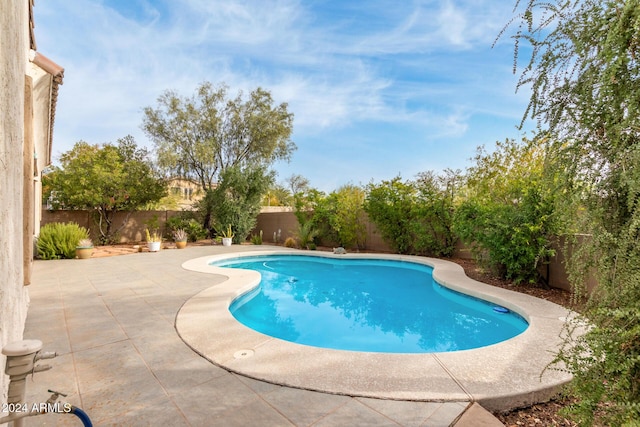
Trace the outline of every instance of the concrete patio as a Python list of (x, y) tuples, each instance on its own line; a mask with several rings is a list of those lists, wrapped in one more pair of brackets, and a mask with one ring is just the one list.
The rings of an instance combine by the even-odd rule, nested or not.
[[(279, 386), (231, 373), (209, 362), (194, 352), (180, 339), (174, 327), (176, 315), (184, 303), (199, 292), (225, 281), (225, 277), (185, 270), (180, 266), (187, 260), (222, 252), (268, 250), (269, 246), (196, 246), (181, 250), (163, 250), (157, 253), (143, 253), (83, 260), (37, 261), (34, 266), (33, 284), (29, 288), (31, 301), (24, 338), (43, 340), (45, 351), (56, 351), (60, 356), (48, 362), (53, 370), (35, 374), (27, 383), (28, 403), (46, 402), (49, 388), (68, 394), (64, 400), (84, 409), (91, 417), (94, 425), (241, 426), (251, 425), (270, 426), (424, 426), (501, 425), (498, 421), (480, 407), (466, 402), (422, 402), (343, 396)], [(26, 425), (81, 425), (74, 416), (48, 415), (27, 418)]]

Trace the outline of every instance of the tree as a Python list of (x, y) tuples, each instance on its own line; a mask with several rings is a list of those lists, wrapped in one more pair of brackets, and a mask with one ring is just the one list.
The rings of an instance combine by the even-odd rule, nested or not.
[(212, 224), (205, 224), (208, 228), (220, 231), (230, 226), (234, 234), (234, 242), (239, 243), (244, 241), (257, 222), (257, 216), (260, 211), (262, 197), (265, 192), (274, 181), (274, 173), (268, 172), (264, 166), (253, 166), (242, 169), (237, 166), (224, 169), (219, 185), (205, 196), (201, 203), (207, 205), (204, 210), (212, 211)]
[(463, 241), (470, 246), (476, 258), (488, 265), (498, 274), (517, 283), (537, 284), (541, 278), (537, 268), (553, 254), (551, 239), (557, 230), (554, 212), (555, 194), (547, 185), (545, 164), (546, 158), (545, 146), (525, 139), (522, 144), (511, 140), (498, 142), (495, 152), (487, 153), (482, 146), (475, 157), (475, 164), (468, 169), (465, 178), (465, 198), (458, 204), (454, 218), (454, 229)]
[(291, 206), (292, 202), (292, 198), (290, 193), (288, 189), (282, 185), (278, 184), (274, 184), (269, 188), (264, 196), (262, 204), (264, 206)]
[(291, 193), (291, 195), (295, 195), (299, 193), (304, 193), (310, 189), (310, 185), (309, 180), (301, 175), (297, 174), (293, 174), (285, 180)]
[(632, 425), (640, 418), (640, 277), (640, 174), (637, 166), (640, 162), (640, 0), (597, 0), (542, 2), (529, 1), (516, 3), (522, 11), (515, 18), (516, 64), (524, 42), (531, 46), (531, 54), (521, 74), (518, 87), (531, 85), (533, 95), (523, 118), (530, 117), (548, 126), (549, 134), (559, 142), (552, 146), (552, 153), (563, 175), (563, 189), (571, 196), (562, 198), (569, 210), (584, 209), (584, 215), (574, 215), (574, 229), (592, 235), (589, 245), (569, 261), (575, 288), (581, 289), (585, 271), (596, 271), (599, 286), (592, 295), (586, 315), (593, 326), (583, 337), (575, 337), (558, 357), (574, 375), (573, 387), (578, 399), (574, 412), (581, 424)]
[[(277, 160), (288, 160), (296, 145), (290, 140), (293, 127), (293, 114), (288, 112), (286, 103), (275, 105), (269, 92), (261, 88), (254, 89), (245, 100), (241, 91), (233, 100), (227, 96), (228, 88), (224, 84), (214, 88), (210, 82), (204, 82), (198, 87), (194, 96), (187, 98), (168, 90), (158, 98), (158, 108), (145, 107), (142, 128), (154, 143), (159, 166), (169, 174), (198, 181), (205, 193), (211, 191), (223, 172), (228, 168), (267, 167)], [(210, 222), (210, 212), (205, 212), (204, 223)]]
[(364, 248), (366, 237), (365, 214), (364, 207), (365, 191), (360, 187), (352, 184), (348, 184), (339, 188), (329, 195), (329, 204), (333, 207), (333, 211), (329, 218), (329, 222), (332, 228), (337, 234), (340, 245), (346, 248), (353, 248), (357, 249)]
[(184, 98), (172, 91), (167, 91), (158, 98), (158, 108), (144, 108), (143, 129), (156, 145), (159, 165), (164, 169), (179, 176), (196, 180), (205, 191), (211, 189), (222, 171), (229, 167), (252, 165), (269, 165), (276, 160), (288, 160), (296, 145), (290, 139), (293, 123), (293, 114), (288, 112), (286, 102), (274, 107), (270, 93), (260, 88), (255, 89), (245, 101), (241, 91), (233, 100), (227, 97), (228, 88), (224, 85), (214, 88), (210, 82), (204, 82), (198, 88), (195, 95), (190, 98)]
[[(77, 142), (71, 150), (63, 154), (60, 159), (61, 167), (55, 169), (43, 178), (51, 192), (54, 208), (79, 209), (92, 210), (97, 216), (97, 222), (101, 243), (111, 243), (115, 236), (127, 223), (131, 213), (150, 203), (157, 202), (166, 194), (166, 184), (155, 175), (146, 149), (138, 148), (132, 135), (117, 140), (117, 144), (92, 145), (83, 141)], [(117, 229), (113, 223), (116, 212), (128, 212), (122, 223)]]
[(370, 218), (376, 225), (385, 241), (398, 253), (443, 256), (452, 256), (456, 239), (452, 229), (454, 188), (460, 172), (447, 170), (444, 175), (438, 175), (430, 171), (419, 174), (416, 180), (403, 182), (400, 177), (377, 184), (370, 184), (367, 189), (367, 195), (364, 207)]

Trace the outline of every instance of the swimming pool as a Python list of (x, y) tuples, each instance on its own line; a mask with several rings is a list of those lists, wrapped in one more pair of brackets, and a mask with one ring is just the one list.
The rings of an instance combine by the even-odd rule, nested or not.
[[(219, 246), (196, 248), (191, 252), (202, 255), (184, 262), (185, 280), (208, 283), (203, 289), (184, 302), (175, 319), (175, 329), (186, 344), (204, 358), (228, 371), (273, 384), (344, 395), (400, 400), (476, 402), (493, 411), (503, 411), (547, 400), (572, 378), (566, 371), (547, 369), (557, 351), (563, 344), (562, 332), (566, 330), (565, 322), (570, 313), (566, 308), (528, 295), (480, 283), (466, 276), (461, 266), (445, 260), (392, 254), (357, 254), (335, 255), (331, 253), (290, 250), (269, 246), (235, 245), (231, 247)], [(211, 263), (234, 258), (267, 255), (308, 255), (336, 259), (374, 259), (404, 261), (433, 267), (432, 277), (444, 287), (485, 300), (520, 314), (530, 324), (526, 330), (510, 339), (491, 345), (468, 350), (424, 353), (396, 353), (337, 350), (294, 343), (258, 332), (244, 325), (234, 318), (229, 309), (234, 300), (258, 287), (261, 279), (260, 273), (251, 270), (217, 267)], [(167, 291), (183, 295), (183, 289), (172, 289)]]
[(236, 268), (254, 270), (261, 274), (260, 286), (234, 300), (228, 309), (238, 321), (259, 332), (295, 343), (342, 350), (397, 353), (421, 353), (465, 350), (494, 344), (511, 338), (523, 332), (529, 326), (522, 317), (486, 301), (451, 290), (433, 280), (431, 267), (410, 262), (374, 259), (337, 259), (298, 255), (266, 255), (231, 259), (212, 263), (218, 267)]

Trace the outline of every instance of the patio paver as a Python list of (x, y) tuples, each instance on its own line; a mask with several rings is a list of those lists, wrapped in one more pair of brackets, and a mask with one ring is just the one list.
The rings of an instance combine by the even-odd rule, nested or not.
[[(157, 253), (136, 253), (124, 256), (95, 258), (82, 260), (35, 261), (32, 284), (29, 289), (31, 300), (24, 338), (43, 340), (44, 350), (58, 352), (59, 356), (48, 362), (54, 369), (34, 375), (27, 385), (27, 401), (33, 403), (44, 402), (48, 397), (47, 388), (69, 394), (64, 400), (84, 409), (91, 417), (94, 425), (247, 426), (332, 426), (355, 425), (406, 426), (448, 426), (466, 410), (466, 402), (426, 402), (394, 401), (336, 395), (275, 385), (234, 374), (208, 362), (190, 349), (180, 338), (174, 328), (175, 317), (182, 304), (201, 291), (225, 281), (225, 277), (186, 271), (181, 266), (186, 260), (231, 250), (221, 246), (196, 246), (181, 250), (163, 250)], [(80, 424), (74, 417), (49, 414), (26, 419), (27, 426), (75, 426)], [(270, 249), (268, 246), (232, 246), (233, 251)]]

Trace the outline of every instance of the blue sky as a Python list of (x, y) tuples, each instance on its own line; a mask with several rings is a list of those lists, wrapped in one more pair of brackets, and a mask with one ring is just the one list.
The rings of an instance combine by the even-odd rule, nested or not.
[(365, 184), (401, 176), (409, 180), (421, 171), (465, 168), (480, 144), (491, 148), (496, 141), (523, 136), (517, 127), (528, 101), (529, 91), (516, 91), (517, 76), (512, 75), (513, 43), (505, 37), (492, 49), (493, 40), (512, 15), (514, 2), (489, 0), (179, 0), (47, 0), (34, 3), (37, 50), (65, 68), (65, 78), (59, 94), (54, 137), (54, 157), (70, 149), (76, 141), (110, 142), (131, 133), (139, 144), (152, 147), (140, 127), (143, 107), (154, 106), (159, 95), (168, 88), (190, 97), (200, 82), (227, 83), (233, 96), (241, 89), (246, 93), (259, 86), (270, 91), (277, 103), (286, 102), (295, 116), (293, 139), (298, 148), (289, 163), (275, 164), (280, 183), (293, 173), (305, 176), (315, 188), (330, 192), (345, 184)]

